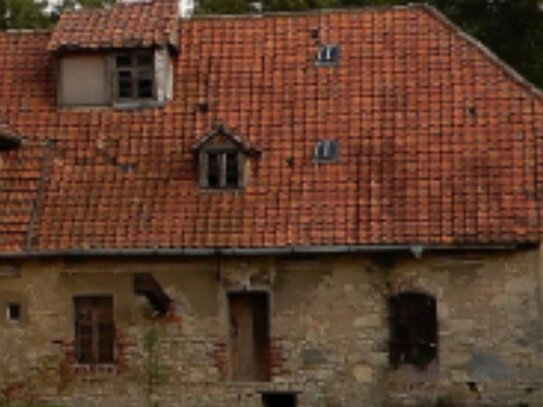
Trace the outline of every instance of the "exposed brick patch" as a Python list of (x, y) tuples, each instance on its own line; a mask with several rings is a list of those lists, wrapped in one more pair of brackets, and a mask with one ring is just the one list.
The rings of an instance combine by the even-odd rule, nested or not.
[(288, 370), (285, 369), (285, 363), (287, 359), (284, 351), (281, 344), (283, 339), (275, 337), (270, 339), (270, 366), (272, 377), (275, 375), (279, 375), (288, 373)]
[(214, 344), (214, 348), (210, 356), (212, 357), (214, 366), (217, 368), (222, 378), (225, 379), (228, 373), (228, 365), (227, 367), (228, 359), (228, 350), (226, 342), (217, 342)]

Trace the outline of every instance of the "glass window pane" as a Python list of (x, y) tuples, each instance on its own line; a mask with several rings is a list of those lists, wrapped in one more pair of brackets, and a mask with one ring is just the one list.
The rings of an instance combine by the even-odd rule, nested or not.
[(116, 61), (117, 67), (130, 67), (132, 63), (132, 59), (130, 54), (120, 54), (116, 56)]
[(144, 98), (151, 98), (153, 95), (153, 83), (151, 73), (149, 70), (142, 70), (138, 72), (138, 88), (137, 97)]
[(125, 71), (118, 71), (118, 98), (128, 98), (132, 97), (132, 77), (131, 72)]
[(207, 158), (208, 156), (208, 180), (207, 178), (208, 183), (208, 187), (212, 188), (216, 188), (220, 186), (220, 165), (219, 160), (221, 155), (217, 153), (208, 153)]
[(153, 95), (153, 90), (152, 81), (148, 80), (142, 80), (138, 81), (138, 94), (137, 96), (141, 98), (151, 98)]
[(139, 66), (152, 66), (153, 61), (153, 57), (152, 53), (141, 53), (137, 55), (136, 59), (138, 67)]
[(226, 187), (237, 187), (238, 185), (239, 174), (238, 159), (238, 152), (227, 152), (226, 155)]

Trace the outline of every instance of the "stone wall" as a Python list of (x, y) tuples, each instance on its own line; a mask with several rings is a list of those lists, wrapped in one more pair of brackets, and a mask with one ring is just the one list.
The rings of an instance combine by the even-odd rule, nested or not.
[[(147, 406), (182, 407), (262, 406), (261, 391), (296, 391), (299, 407), (387, 406), (420, 404), (429, 405), (480, 405), (543, 406), (542, 375), (543, 339), (541, 321), (540, 253), (536, 250), (509, 252), (456, 252), (425, 254), (418, 259), (409, 254), (347, 255), (299, 257), (189, 258), (95, 258), (32, 260), (0, 263), (0, 303), (16, 302), (22, 304), (22, 321), (9, 323), (0, 317), (0, 396), (7, 400), (53, 400), (74, 407), (100, 406), (131, 407)], [(230, 379), (227, 291), (240, 290), (267, 290), (271, 300), (271, 381), (267, 383), (233, 383)], [(439, 329), (439, 359), (423, 370), (410, 366), (390, 367), (388, 360), (388, 297), (402, 291), (424, 292), (436, 297)], [(75, 364), (73, 296), (84, 294), (114, 294), (116, 333), (116, 364), (100, 366), (83, 366)], [(171, 313), (157, 318), (145, 297), (134, 295), (133, 276), (137, 272), (151, 272), (175, 303)]]

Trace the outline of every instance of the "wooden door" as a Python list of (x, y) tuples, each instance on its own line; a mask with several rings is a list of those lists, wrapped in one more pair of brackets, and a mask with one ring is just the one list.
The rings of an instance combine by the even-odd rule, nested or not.
[(267, 293), (261, 292), (235, 293), (229, 295), (230, 315), (230, 348), (232, 380), (237, 381), (269, 381), (269, 301)]

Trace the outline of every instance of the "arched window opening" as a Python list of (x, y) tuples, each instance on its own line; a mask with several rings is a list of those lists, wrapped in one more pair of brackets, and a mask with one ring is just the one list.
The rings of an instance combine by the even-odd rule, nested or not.
[(437, 358), (438, 346), (436, 302), (433, 297), (418, 293), (401, 293), (389, 298), (390, 328), (390, 337), (389, 358), (391, 365), (396, 366), (403, 364), (410, 364), (423, 369), (433, 360)]

